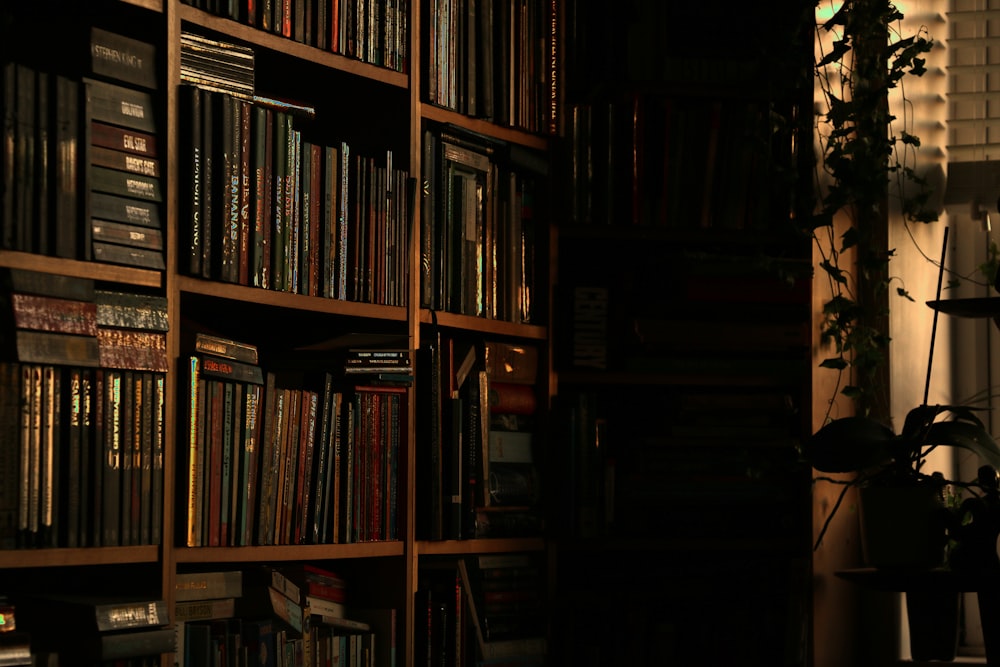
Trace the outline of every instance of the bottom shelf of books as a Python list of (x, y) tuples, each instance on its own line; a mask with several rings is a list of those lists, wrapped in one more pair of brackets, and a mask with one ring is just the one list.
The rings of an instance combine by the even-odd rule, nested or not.
[(439, 556), (422, 558), (415, 597), (414, 665), (446, 665), (458, 667), (498, 664), (517, 666), (540, 666), (547, 663), (548, 639), (545, 563), (543, 554), (531, 552), (508, 552), (460, 556)]
[(368, 667), (402, 665), (402, 610), (399, 560), (390, 559), (369, 559), (361, 561), (256, 563), (193, 568), (179, 573), (176, 578), (176, 618), (178, 650), (177, 665), (273, 665), (310, 667), (334, 664)]
[(0, 665), (88, 666), (106, 664), (134, 667), (158, 665), (161, 654), (174, 652), (176, 644), (176, 626), (168, 608), (168, 602), (160, 593), (159, 566), (148, 564), (83, 567), (71, 571), (59, 568), (21, 569), (4, 570), (3, 596), (0, 600), (0, 617), (3, 621), (0, 633)]

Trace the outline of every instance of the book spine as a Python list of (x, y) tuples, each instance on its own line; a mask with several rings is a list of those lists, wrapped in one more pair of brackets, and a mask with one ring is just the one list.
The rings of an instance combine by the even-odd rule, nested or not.
[(96, 315), (98, 327), (103, 327), (161, 331), (165, 332), (168, 328), (167, 309), (167, 301), (165, 297), (125, 292), (99, 290), (96, 294)]
[(131, 266), (161, 271), (165, 270), (164, 254), (162, 250), (152, 250), (145, 248), (114, 244), (95, 240), (92, 244), (92, 249), (95, 261), (106, 263)]
[(161, 229), (160, 213), (158, 204), (153, 201), (145, 201), (99, 192), (90, 192), (90, 216), (96, 219), (115, 221), (157, 229)]
[(19, 328), (93, 336), (97, 335), (96, 304), (91, 301), (81, 301), (36, 295), (15, 293), (10, 296), (15, 326)]
[(209, 334), (198, 332), (195, 338), (195, 352), (252, 364), (258, 364), (258, 351), (256, 346), (247, 343)]
[(83, 82), (89, 116), (92, 120), (133, 129), (143, 132), (156, 133), (153, 97), (147, 92), (113, 84), (108, 82), (85, 78)]
[(90, 37), (91, 71), (95, 74), (152, 89), (157, 89), (156, 50), (153, 44), (121, 35), (95, 26), (91, 28)]
[(120, 127), (101, 122), (93, 119), (89, 124), (91, 145), (122, 151), (147, 158), (155, 158), (158, 154), (156, 137), (153, 133)]
[(163, 236), (159, 230), (122, 223), (92, 219), (92, 239), (104, 243), (122, 245), (150, 250), (163, 250), (164, 246)]
[(63, 365), (98, 366), (100, 357), (97, 337), (46, 331), (18, 330), (15, 335), (18, 360), (22, 362)]
[(263, 384), (264, 380), (263, 372), (260, 366), (234, 360), (214, 357), (215, 356), (203, 355), (201, 372), (206, 375), (237, 381), (248, 382), (255, 384)]

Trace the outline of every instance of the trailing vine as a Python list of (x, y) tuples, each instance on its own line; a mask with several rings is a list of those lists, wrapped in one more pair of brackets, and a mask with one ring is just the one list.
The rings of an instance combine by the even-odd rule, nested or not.
[[(838, 392), (855, 401), (861, 414), (888, 414), (887, 396), (880, 395), (876, 388), (887, 387), (888, 304), (893, 278), (888, 267), (894, 252), (886, 243), (889, 197), (896, 197), (906, 221), (925, 223), (937, 220), (938, 214), (928, 206), (932, 189), (915, 168), (915, 155), (921, 140), (909, 131), (913, 118), (893, 116), (889, 106), (889, 92), (902, 86), (906, 76), (922, 76), (926, 70), (923, 55), (934, 46), (925, 29), (904, 37), (900, 28), (903, 15), (890, 0), (845, 0), (829, 19), (815, 24), (819, 54), (814, 68), (822, 108), (815, 125), (819, 153), (815, 186), (820, 198), (810, 225), (820, 255), (819, 268), (829, 282), (831, 298), (823, 305), (822, 340), (832, 346), (833, 354), (819, 365), (836, 370), (845, 378)], [(910, 298), (903, 287), (896, 287), (895, 295)], [(835, 224), (840, 220), (848, 221), (845, 226)], [(909, 110), (904, 94), (904, 112)]]

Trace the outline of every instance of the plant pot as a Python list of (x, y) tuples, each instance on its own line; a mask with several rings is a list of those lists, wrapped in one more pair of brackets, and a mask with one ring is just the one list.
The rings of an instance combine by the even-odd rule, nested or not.
[(941, 500), (939, 487), (934, 484), (873, 485), (860, 488), (860, 511), (862, 548), (865, 561), (869, 567), (923, 569), (941, 566), (944, 561), (946, 537), (945, 509)]
[(911, 658), (916, 661), (953, 661), (957, 654), (959, 634), (959, 618), (961, 593), (955, 590), (933, 588), (929, 590), (908, 590), (905, 595), (909, 629)]

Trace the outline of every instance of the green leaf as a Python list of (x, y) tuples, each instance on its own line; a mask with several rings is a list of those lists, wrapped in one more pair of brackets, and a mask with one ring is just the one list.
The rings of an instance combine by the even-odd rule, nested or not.
[(847, 368), (848, 364), (843, 357), (836, 357), (823, 360), (819, 365), (820, 367), (838, 370), (842, 370)]

